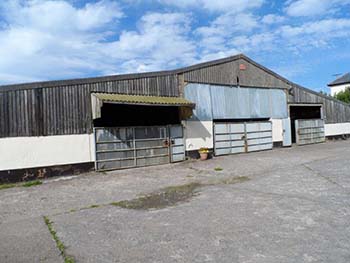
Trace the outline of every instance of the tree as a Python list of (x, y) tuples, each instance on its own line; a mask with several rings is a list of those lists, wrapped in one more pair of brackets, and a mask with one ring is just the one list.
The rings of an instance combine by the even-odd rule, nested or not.
[(343, 91), (341, 91), (339, 92), (334, 95), (335, 98), (346, 103), (350, 103), (350, 88), (348, 88)]

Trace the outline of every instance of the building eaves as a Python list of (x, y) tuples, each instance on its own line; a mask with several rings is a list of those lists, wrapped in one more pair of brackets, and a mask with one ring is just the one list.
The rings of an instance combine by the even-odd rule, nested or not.
[(327, 85), (330, 87), (343, 84), (347, 84), (350, 83), (350, 72), (348, 73), (347, 73), (338, 78)]

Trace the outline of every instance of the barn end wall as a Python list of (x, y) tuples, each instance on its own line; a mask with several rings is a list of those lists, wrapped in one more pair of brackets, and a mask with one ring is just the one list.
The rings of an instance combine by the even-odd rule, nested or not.
[[(194, 69), (184, 72), (184, 81), (192, 83), (200, 83), (230, 85), (239, 85), (243, 86), (273, 88), (279, 87), (281, 88), (288, 89), (292, 86), (282, 78), (278, 78), (269, 72), (265, 69), (263, 69), (252, 61), (246, 58), (242, 58), (222, 63)], [(243, 69), (240, 67), (243, 65)]]
[(93, 162), (95, 160), (94, 145), (94, 139), (93, 134), (85, 134), (81, 135), (67, 135), (57, 136), (35, 137), (27, 137), (5, 138), (0, 139), (0, 152), (2, 153), (0, 159), (0, 171), (18, 169), (39, 167), (43, 167), (81, 163)]

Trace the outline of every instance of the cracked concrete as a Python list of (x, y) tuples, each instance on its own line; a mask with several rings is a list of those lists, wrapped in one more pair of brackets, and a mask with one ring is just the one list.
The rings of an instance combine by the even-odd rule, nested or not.
[[(20, 188), (0, 190), (0, 262), (64, 262), (41, 217), (45, 215), (50, 218), (59, 238), (67, 247), (67, 252), (79, 262), (350, 262), (350, 160), (350, 141), (340, 141), (308, 146), (278, 149), (271, 151), (219, 157), (205, 162), (196, 161), (167, 165), (111, 172), (104, 174), (93, 173), (63, 180), (48, 180), (42, 185), (26, 189)], [(161, 209), (145, 210), (129, 210), (107, 204), (131, 199), (166, 187), (187, 184), (193, 182), (207, 183), (216, 180), (223, 180), (246, 175), (250, 180), (234, 184), (221, 184), (204, 186), (190, 201)], [(214, 171), (215, 167), (221, 167), (223, 171)], [(97, 205), (89, 209), (82, 209), (92, 205)]]

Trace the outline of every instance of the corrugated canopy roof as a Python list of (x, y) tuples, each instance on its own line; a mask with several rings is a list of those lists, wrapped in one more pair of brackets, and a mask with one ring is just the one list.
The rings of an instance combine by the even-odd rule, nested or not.
[(109, 93), (92, 93), (91, 95), (92, 111), (93, 119), (100, 118), (101, 116), (101, 108), (104, 103), (112, 103), (125, 104), (138, 105), (161, 106), (179, 106), (180, 118), (183, 119), (188, 119), (193, 113), (193, 108), (195, 108), (195, 103), (181, 97), (172, 97), (150, 96), (128, 95), (123, 94)]
[(128, 95), (121, 94), (109, 93), (93, 93), (93, 95), (104, 102), (109, 102), (125, 104), (130, 104), (149, 105), (172, 106), (184, 106), (194, 108), (196, 104), (184, 98), (180, 97), (173, 97), (151, 96)]

